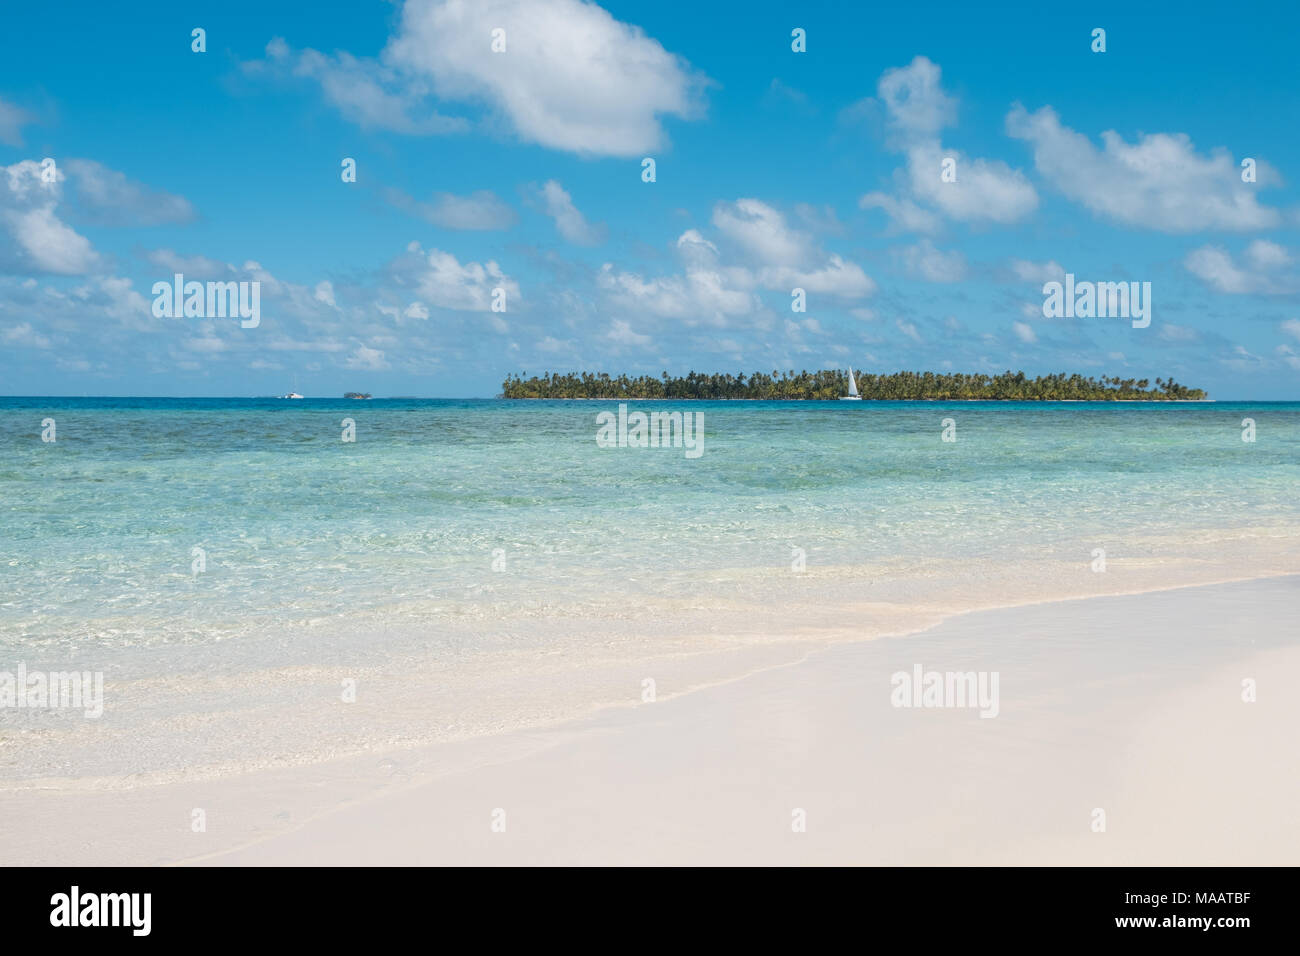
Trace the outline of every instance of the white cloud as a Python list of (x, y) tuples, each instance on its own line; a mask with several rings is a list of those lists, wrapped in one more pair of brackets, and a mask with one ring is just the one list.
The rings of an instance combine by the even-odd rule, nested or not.
[(54, 213), (51, 205), (22, 211), (9, 211), (5, 214), (12, 236), (38, 271), (65, 274), (83, 274), (91, 271), (99, 265), (99, 258), (88, 240), (60, 221)]
[(1300, 370), (1300, 355), (1288, 345), (1282, 344), (1275, 349), (1275, 352), (1285, 364), (1294, 369)]
[(918, 344), (924, 344), (924, 339), (915, 323), (908, 322), (898, 318), (895, 323), (898, 330)]
[[(1001, 161), (968, 157), (960, 151), (942, 146), (940, 133), (956, 121), (957, 101), (942, 91), (940, 66), (919, 55), (907, 66), (885, 70), (878, 83), (878, 95), (886, 110), (892, 147), (906, 156), (906, 167), (895, 174), (902, 195), (896, 197), (877, 191), (864, 195), (858, 204), (863, 208), (880, 208), (890, 217), (893, 230), (934, 233), (939, 227), (938, 212), (955, 221), (1011, 223), (1024, 219), (1038, 207), (1037, 193), (1024, 175)], [(952, 159), (956, 177), (944, 182), (944, 163)]]
[(332, 283), (326, 280), (317, 284), (314, 290), (313, 299), (332, 308), (337, 308), (334, 289)]
[(41, 349), (49, 349), (52, 344), (48, 337), (35, 331), (30, 323), (25, 322), (5, 330), (0, 334), (0, 338), (11, 345)]
[[(1128, 144), (1114, 131), (1102, 132), (1103, 149), (1098, 150), (1088, 137), (1062, 125), (1051, 106), (1030, 113), (1017, 104), (1006, 117), (1008, 135), (1031, 143), (1036, 169), (1065, 195), (1099, 215), (1120, 223), (1171, 233), (1184, 233), (1208, 229), (1245, 230), (1273, 227), (1281, 221), (1278, 212), (1257, 203), (1258, 184), (1243, 184), (1234, 157), (1222, 148), (1207, 156), (1199, 155), (1187, 134), (1142, 134), (1135, 144)], [(1264, 179), (1272, 176), (1266, 168)]]
[(183, 197), (154, 189), (129, 179), (122, 173), (88, 159), (68, 159), (66, 166), (83, 210), (89, 218), (102, 225), (156, 225), (191, 222), (196, 215), (193, 205)]
[(347, 368), (352, 369), (370, 371), (377, 371), (389, 368), (389, 364), (385, 359), (384, 351), (371, 348), (364, 345), (359, 345), (346, 360), (345, 364)]
[(1058, 281), (1064, 279), (1065, 271), (1061, 265), (1053, 260), (1041, 263), (1014, 258), (1009, 261), (1009, 269), (1021, 281), (1040, 284), (1052, 281)]
[(647, 279), (636, 273), (616, 270), (612, 264), (605, 263), (597, 276), (597, 285), (613, 304), (628, 311), (645, 313), (660, 317), (686, 320), (690, 324), (701, 322), (724, 324), (727, 317), (748, 314), (757, 308), (753, 293), (746, 289), (731, 287), (728, 275), (720, 270), (688, 267), (684, 276), (668, 276)]
[(1294, 274), (1280, 271), (1293, 260), (1287, 250), (1276, 244), (1263, 240), (1256, 240), (1247, 247), (1242, 256), (1243, 262), (1239, 265), (1225, 248), (1209, 245), (1199, 247), (1188, 254), (1184, 261), (1187, 270), (1218, 291), (1231, 294), (1286, 294), (1300, 289), (1300, 279)]
[(1195, 329), (1170, 323), (1163, 323), (1160, 328), (1160, 337), (1170, 342), (1195, 342), (1200, 340), (1200, 333)]
[(42, 165), (33, 160), (24, 160), (7, 167), (0, 167), (0, 231), (9, 236), (11, 249), (7, 251), (0, 247), (0, 271), (49, 273), (71, 275), (85, 274), (99, 268), (103, 264), (89, 241), (59, 219), (54, 210), (62, 198), (63, 171), (55, 167), (53, 181), (44, 182)]
[(393, 206), (440, 227), (459, 230), (503, 230), (512, 227), (517, 219), (514, 210), (491, 191), (481, 190), (466, 196), (459, 196), (449, 193), (435, 193), (431, 202), (419, 202), (395, 188), (384, 191), (384, 198)]
[(1013, 330), (1018, 339), (1023, 342), (1029, 344), (1033, 344), (1038, 341), (1036, 332), (1026, 323), (1017, 321), (1013, 323)]
[(676, 240), (676, 247), (679, 254), (688, 265), (698, 268), (707, 268), (712, 267), (717, 263), (719, 253), (716, 245), (704, 237), (698, 230), (688, 229)]
[(1280, 330), (1300, 341), (1300, 319), (1291, 319), (1283, 321), (1280, 325)]
[(266, 75), (289, 76), (310, 79), (319, 84), (326, 99), (347, 119), (365, 129), (382, 129), (413, 135), (453, 133), (467, 129), (469, 124), (463, 118), (444, 116), (423, 104), (428, 93), (427, 84), (409, 82), (397, 71), (372, 59), (359, 58), (342, 51), (332, 57), (311, 49), (294, 52), (282, 38), (272, 38), (266, 47), (267, 59), (242, 64), (243, 71), (251, 76)]
[(490, 311), (493, 289), (500, 288), (505, 291), (507, 308), (519, 299), (520, 291), (517, 282), (506, 275), (494, 260), (484, 263), (468, 262), (463, 265), (451, 254), (434, 248), (426, 254), (413, 242), (404, 269), (405, 277), (412, 282), (421, 301), (435, 307), (463, 311)]
[(307, 341), (286, 338), (273, 340), (267, 343), (265, 347), (275, 351), (293, 351), (335, 353), (344, 351), (346, 347), (340, 343), (326, 340)]
[(552, 336), (547, 336), (535, 343), (535, 348), (542, 352), (555, 353), (573, 351), (573, 343), (566, 341), (562, 341)]
[(808, 292), (832, 295), (844, 298), (859, 298), (871, 295), (876, 291), (876, 284), (858, 265), (844, 260), (838, 255), (832, 253), (825, 265), (809, 270), (769, 267), (759, 270), (759, 282), (767, 288), (787, 290), (798, 287)]
[(592, 226), (575, 206), (569, 193), (555, 180), (548, 180), (541, 189), (540, 194), (546, 212), (555, 222), (557, 230), (563, 238), (576, 244), (589, 246), (598, 244), (604, 240), (606, 230), (604, 226)]
[(911, 276), (932, 282), (947, 283), (959, 281), (966, 276), (966, 261), (964, 255), (958, 250), (944, 252), (936, 248), (927, 238), (899, 252), (905, 271)]
[(847, 298), (860, 298), (874, 293), (877, 285), (859, 266), (835, 254), (827, 255), (817, 248), (809, 234), (791, 228), (778, 210), (756, 199), (740, 199), (733, 202), (720, 202), (715, 205), (712, 218), (713, 224), (757, 263), (756, 278), (764, 288), (786, 290), (799, 286), (807, 291)]
[(634, 331), (626, 320), (613, 320), (610, 328), (605, 337), (616, 345), (638, 347), (644, 347), (653, 341), (651, 337)]
[(891, 127), (906, 141), (937, 136), (940, 131), (956, 123), (957, 102), (942, 91), (940, 67), (924, 56), (916, 56), (908, 66), (886, 69), (878, 81), (877, 92), (885, 107)]
[(161, 248), (144, 252), (144, 257), (151, 264), (171, 274), (180, 273), (192, 279), (200, 280), (224, 278), (234, 271), (234, 267), (221, 261), (202, 256), (182, 256), (169, 249)]
[[(384, 64), (401, 72), (408, 84), (428, 83), (442, 99), (485, 101), (495, 107), (523, 139), (556, 149), (594, 155), (639, 156), (663, 146), (662, 114), (689, 118), (698, 114), (697, 95), (702, 82), (685, 61), (667, 51), (638, 27), (620, 22), (596, 4), (577, 0), (407, 0), (401, 12), (399, 31), (383, 53)], [(491, 52), (492, 29), (505, 29), (507, 52)]]
[(808, 234), (789, 228), (784, 217), (778, 210), (756, 199), (741, 198), (733, 202), (720, 202), (715, 205), (712, 217), (713, 225), (752, 255), (762, 264), (789, 267), (799, 267), (808, 260), (811, 248), (811, 238)]
[(772, 78), (765, 98), (769, 103), (783, 102), (806, 108), (810, 105), (809, 98), (805, 93), (784, 83), (779, 78)]
[(1248, 263), (1256, 270), (1263, 271), (1280, 268), (1291, 263), (1292, 257), (1285, 248), (1275, 243), (1265, 240), (1255, 240), (1246, 249), (1244, 255)]
[(208, 354), (225, 352), (229, 350), (229, 345), (223, 340), (216, 337), (211, 330), (207, 330), (203, 337), (188, 340), (184, 344), (184, 348), (190, 351)]
[[(943, 147), (936, 141), (911, 146), (907, 151), (907, 171), (910, 189), (914, 196), (938, 209), (951, 219), (964, 222), (989, 222), (1008, 224), (1027, 218), (1038, 206), (1037, 193), (1024, 175), (1001, 161), (969, 158), (959, 151)], [(942, 178), (943, 164), (946, 159), (954, 160), (955, 181), (945, 183)]]
[(863, 195), (859, 201), (859, 207), (863, 209), (879, 208), (887, 214), (891, 221), (891, 230), (902, 232), (913, 232), (925, 234), (933, 234), (939, 231), (942, 219), (935, 213), (920, 206), (909, 198), (895, 198), (883, 192), (876, 191)]

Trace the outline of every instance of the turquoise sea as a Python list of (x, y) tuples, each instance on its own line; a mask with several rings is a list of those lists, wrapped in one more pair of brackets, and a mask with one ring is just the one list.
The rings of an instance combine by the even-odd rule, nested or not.
[[(802, 654), (810, 642), (910, 632), (967, 609), (1275, 574), (1300, 569), (1300, 403), (1127, 404), (639, 402), (631, 408), (702, 415), (703, 455), (689, 459), (682, 448), (599, 448), (597, 417), (618, 402), (550, 401), (0, 398), (0, 672), (39, 668), (103, 672), (104, 716), (90, 721), (74, 710), (0, 709), (0, 787), (117, 786), (404, 748), (552, 721), (639, 696), (644, 675), (728, 675)], [(342, 703), (340, 687), (362, 687), (355, 704)], [(1243, 442), (1243, 419), (1255, 421), (1255, 442)]]
[[(1288, 528), (1300, 525), (1300, 403), (1125, 404), (640, 402), (634, 408), (703, 413), (704, 454), (695, 460), (672, 448), (597, 448), (595, 416), (618, 402), (590, 401), (0, 398), (0, 646), (10, 651), (92, 644), (119, 647), (210, 641), (427, 598), (447, 614), (597, 602), (626, 591), (670, 593), (731, 569), (786, 568), (799, 548), (812, 568), (941, 555), (977, 561), (1087, 553), (1093, 543), (1128, 533), (1163, 535), (1242, 525)], [(942, 442), (943, 419), (955, 422), (955, 442)], [(1256, 422), (1256, 441), (1242, 441), (1245, 418)], [(355, 442), (343, 442), (344, 418), (355, 420)], [(55, 421), (55, 442), (41, 441), (46, 418)]]

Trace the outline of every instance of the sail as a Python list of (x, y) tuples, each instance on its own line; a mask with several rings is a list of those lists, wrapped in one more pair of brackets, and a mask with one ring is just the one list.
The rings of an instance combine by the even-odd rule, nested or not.
[(859, 397), (859, 393), (851, 367), (849, 370), (849, 390), (848, 395), (851, 397)]

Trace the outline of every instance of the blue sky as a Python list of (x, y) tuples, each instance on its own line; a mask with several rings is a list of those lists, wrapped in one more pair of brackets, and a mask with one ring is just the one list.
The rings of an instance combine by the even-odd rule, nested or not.
[[(975, 6), (480, 0), (286, 4), (261, 2), (24, 5), (6, 10), (0, 55), (0, 394), (196, 395), (337, 394), (493, 396), (507, 372), (594, 370), (636, 373), (824, 368), (1065, 371), (1139, 378), (1171, 375), (1221, 398), (1300, 398), (1300, 94), (1293, 48), (1300, 12), (1294, 4), (1256, 4), (1240, 11), (1182, 2), (1135, 13), (1128, 4), (1004, 5), (996, 14)], [(1152, 324), (1140, 330), (1121, 318), (1043, 318), (1043, 284), (1068, 271), (1081, 280), (1151, 282)], [(224, 318), (154, 316), (152, 286), (182, 271), (187, 280), (260, 282), (261, 325)], [(1255, 159), (1258, 181), (1242, 183), (1240, 162)], [(356, 159), (357, 182), (342, 182), (342, 159)], [(642, 182), (642, 158), (655, 158), (656, 182)], [(806, 312), (792, 312), (792, 288), (805, 289)], [(206, 52), (191, 51), (193, 28), (206, 30)], [(791, 50), (793, 29), (806, 30), (806, 53)], [(1106, 29), (1106, 52), (1091, 51), (1096, 27)], [(940, 179), (946, 158), (955, 159), (956, 183)], [(493, 29), (505, 30), (505, 52), (491, 50)], [(505, 312), (491, 311), (494, 289), (505, 290)]]

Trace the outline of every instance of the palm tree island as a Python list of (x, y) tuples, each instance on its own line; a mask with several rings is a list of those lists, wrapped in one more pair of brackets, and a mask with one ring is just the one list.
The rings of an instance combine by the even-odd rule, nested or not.
[[(617, 375), (605, 373), (552, 373), (526, 378), (517, 374), (504, 379), (502, 397), (509, 399), (559, 399), (836, 400), (847, 393), (849, 373), (839, 370), (773, 372), (696, 374), (672, 377), (665, 370), (660, 377)], [(1154, 387), (1148, 379), (1097, 378), (1061, 373), (1033, 377), (1009, 370), (999, 375), (902, 371), (888, 374), (858, 374), (857, 386), (863, 400), (1134, 401), (1199, 401), (1207, 399), (1205, 390), (1187, 387), (1169, 379), (1156, 378)]]

